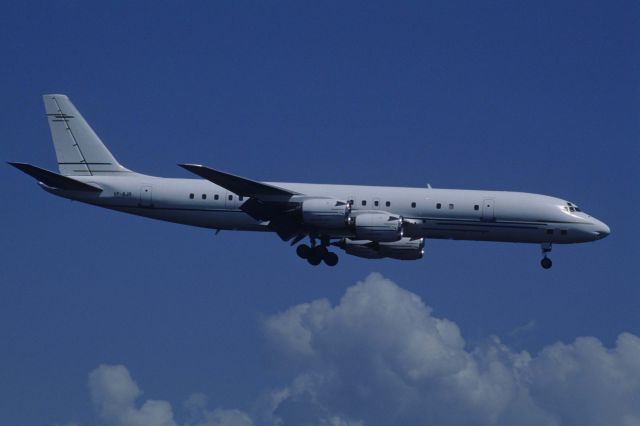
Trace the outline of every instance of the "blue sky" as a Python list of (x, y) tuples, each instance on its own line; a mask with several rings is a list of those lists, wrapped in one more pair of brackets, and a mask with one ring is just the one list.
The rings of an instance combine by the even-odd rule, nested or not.
[[(362, 359), (397, 359), (374, 332), (358, 352), (344, 350), (345, 339), (382, 329), (437, 333), (429, 324), (445, 319), (457, 325), (465, 345), (460, 349), (455, 332), (443, 345), (474, 365), (485, 365), (479, 348), (495, 347), (498, 336), (510, 361), (526, 351), (532, 359), (530, 374), (541, 379), (525, 389), (534, 401), (516, 404), (508, 397), (484, 418), (487, 425), (504, 422), (534, 407), (546, 424), (584, 424), (561, 396), (541, 401), (552, 352), (594, 355), (640, 358), (633, 336), (640, 335), (637, 226), (640, 117), (640, 8), (636, 2), (406, 2), (396, 6), (381, 2), (208, 2), (8, 3), (0, 18), (3, 93), (0, 158), (55, 169), (55, 159), (41, 98), (44, 93), (67, 93), (121, 163), (145, 174), (192, 177), (175, 164), (192, 161), (260, 180), (498, 189), (543, 193), (568, 199), (608, 224), (613, 234), (598, 243), (553, 247), (554, 269), (542, 271), (538, 246), (471, 242), (427, 241), (425, 258), (418, 262), (373, 261), (343, 256), (338, 268), (311, 268), (274, 235), (209, 231), (124, 215), (56, 198), (40, 190), (31, 179), (8, 166), (1, 168), (3, 237), (0, 241), (0, 420), (4, 424), (143, 424), (100, 409), (114, 396), (113, 380), (130, 395), (119, 411), (143, 416), (156, 409), (176, 424), (300, 423), (295, 402), (311, 424), (330, 417), (377, 424), (356, 408), (394, 403), (387, 381), (370, 381), (378, 372), (365, 370), (362, 376), (339, 376)], [(379, 293), (390, 296), (380, 303), (393, 309), (408, 303), (425, 322), (403, 323), (379, 316), (375, 305), (361, 311), (362, 330), (339, 318), (357, 302), (344, 294), (360, 295), (365, 301)], [(334, 389), (303, 378), (336, 376), (344, 382), (375, 390), (382, 400), (366, 399), (348, 387), (341, 390), (345, 407), (326, 397)], [(640, 401), (640, 366), (624, 364), (623, 376), (634, 378), (625, 394), (611, 402), (610, 411), (619, 413), (621, 401)], [(600, 401), (606, 380), (596, 377), (593, 382), (574, 384), (586, 393), (580, 403)], [(310, 356), (293, 341), (291, 324), (298, 324), (318, 345)], [(306, 306), (316, 306), (329, 326), (319, 331), (305, 321)], [(399, 409), (398, 420), (426, 422), (423, 412)], [(465, 424), (466, 418), (439, 413), (438, 424)], [(412, 348), (406, 339), (397, 346), (412, 356), (434, 348)], [(430, 401), (428, 374), (414, 394)], [(276, 389), (288, 395), (266, 415)], [(163, 406), (140, 408), (145, 400), (164, 400)], [(472, 406), (460, 402), (460, 410), (480, 419)], [(608, 349), (598, 352), (595, 340), (575, 340), (588, 335)], [(414, 305), (407, 293), (419, 296), (424, 304)], [(138, 399), (130, 375), (143, 392)], [(303, 396), (319, 395), (312, 405)]]

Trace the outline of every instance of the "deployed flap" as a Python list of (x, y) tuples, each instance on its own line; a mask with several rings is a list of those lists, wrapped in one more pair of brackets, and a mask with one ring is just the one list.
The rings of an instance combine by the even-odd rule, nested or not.
[(276, 217), (270, 222), (270, 226), (277, 234), (283, 241), (287, 241), (298, 235), (300, 232), (300, 228), (299, 224), (289, 218), (285, 216), (286, 217)]
[(270, 228), (274, 230), (285, 242), (300, 233), (300, 215), (299, 210), (289, 202), (264, 202), (255, 198), (250, 198), (241, 205), (240, 209), (257, 220), (263, 221), (268, 220)]
[(255, 181), (216, 170), (200, 165), (190, 164), (179, 164), (180, 166), (193, 173), (222, 187), (238, 195), (262, 199), (266, 199), (283, 198), (287, 199), (299, 193), (271, 185)]
[(31, 165), (30, 164), (14, 162), (9, 162), (9, 164), (15, 167), (39, 181), (50, 187), (66, 190), (75, 191), (81, 191), (100, 192), (103, 190), (96, 186), (78, 181), (74, 179)]

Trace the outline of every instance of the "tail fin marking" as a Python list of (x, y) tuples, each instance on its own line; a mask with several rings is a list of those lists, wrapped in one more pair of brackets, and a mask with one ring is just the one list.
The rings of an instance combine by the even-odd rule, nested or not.
[(60, 174), (67, 176), (111, 175), (131, 172), (120, 165), (93, 130), (74, 106), (67, 96), (58, 94), (43, 95), (46, 111), (57, 158)]

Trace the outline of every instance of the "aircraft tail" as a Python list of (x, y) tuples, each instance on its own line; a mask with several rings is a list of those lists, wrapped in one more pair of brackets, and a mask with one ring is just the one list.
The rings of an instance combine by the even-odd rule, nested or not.
[(60, 173), (65, 176), (119, 175), (132, 172), (119, 164), (100, 139), (74, 106), (66, 95), (56, 94), (49, 94), (43, 96), (46, 111), (57, 158)]

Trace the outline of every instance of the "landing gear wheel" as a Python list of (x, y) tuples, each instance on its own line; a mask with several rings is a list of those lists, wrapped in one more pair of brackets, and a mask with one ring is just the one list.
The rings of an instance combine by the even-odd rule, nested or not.
[(311, 247), (305, 244), (300, 244), (296, 249), (296, 253), (299, 257), (304, 259), (308, 259), (311, 252)]
[(547, 257), (548, 253), (550, 253), (552, 249), (552, 243), (548, 242), (547, 243), (543, 243), (542, 242), (541, 247), (543, 258), (540, 263), (543, 269), (548, 269), (552, 267), (552, 260)]
[(337, 255), (332, 252), (328, 252), (324, 255), (323, 259), (325, 263), (326, 264), (331, 267), (336, 266), (339, 260), (339, 259)]
[(314, 266), (316, 266), (320, 264), (322, 260), (322, 258), (315, 253), (312, 252), (308, 258), (307, 259), (308, 263)]
[(319, 265), (322, 261), (324, 257), (327, 252), (325, 247), (321, 246), (318, 246), (311, 248), (308, 255), (307, 260), (310, 264), (315, 266)]

